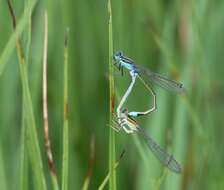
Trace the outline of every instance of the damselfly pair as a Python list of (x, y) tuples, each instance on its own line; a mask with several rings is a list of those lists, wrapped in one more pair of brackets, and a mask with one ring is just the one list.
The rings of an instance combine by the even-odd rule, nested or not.
[[(160, 162), (172, 171), (177, 173), (181, 173), (181, 168), (177, 161), (170, 155), (163, 150), (160, 146), (156, 144), (154, 140), (144, 132), (144, 131), (138, 124), (134, 118), (145, 115), (149, 114), (156, 110), (157, 106), (156, 101), (156, 95), (153, 89), (151, 88), (150, 83), (151, 82), (163, 88), (164, 89), (174, 93), (182, 93), (185, 91), (183, 85), (183, 84), (177, 82), (166, 78), (160, 75), (142, 67), (133, 63), (135, 62), (124, 56), (122, 52), (117, 52), (114, 56), (114, 65), (118, 68), (123, 76), (123, 70), (124, 68), (128, 70), (131, 77), (131, 82), (127, 90), (121, 100), (116, 110), (116, 121), (117, 125), (113, 128), (118, 132), (122, 129), (127, 133), (138, 133), (143, 137), (147, 144), (150, 149)], [(153, 107), (143, 112), (131, 111), (133, 112), (128, 112), (128, 110), (123, 108), (122, 107), (126, 101), (132, 90), (136, 81), (136, 78), (139, 78), (144, 85), (152, 96), (153, 98)]]

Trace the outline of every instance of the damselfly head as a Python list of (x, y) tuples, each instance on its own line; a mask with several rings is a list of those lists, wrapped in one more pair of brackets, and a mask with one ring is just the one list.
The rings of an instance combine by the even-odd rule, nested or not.
[(118, 53), (117, 51), (113, 57), (114, 61), (119, 62), (120, 61), (122, 56), (123, 56), (123, 53), (120, 51), (118, 51)]
[(128, 113), (128, 109), (126, 108), (124, 108), (120, 111), (123, 113), (127, 115)]
[(115, 53), (113, 57), (114, 63), (114, 65), (119, 69), (117, 70), (121, 71), (121, 72), (122, 77), (124, 72), (123, 71), (123, 67), (121, 61), (122, 61), (123, 53), (120, 51), (119, 51)]

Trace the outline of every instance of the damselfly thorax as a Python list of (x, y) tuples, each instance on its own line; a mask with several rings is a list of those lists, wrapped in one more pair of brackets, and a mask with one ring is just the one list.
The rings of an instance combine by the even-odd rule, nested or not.
[(137, 131), (139, 126), (136, 121), (137, 120), (135, 120), (131, 117), (128, 115), (128, 111), (129, 110), (126, 109), (122, 110), (122, 112), (120, 112), (120, 115), (118, 119), (119, 122), (118, 123), (122, 129), (125, 129), (123, 130), (127, 133), (133, 133)]

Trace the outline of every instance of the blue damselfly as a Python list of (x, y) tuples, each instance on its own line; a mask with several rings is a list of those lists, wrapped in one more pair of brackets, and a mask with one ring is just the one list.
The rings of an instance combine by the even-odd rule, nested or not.
[(148, 91), (152, 94), (153, 98), (153, 107), (148, 110), (144, 112), (129, 112), (128, 115), (134, 117), (136, 117), (148, 114), (156, 110), (156, 95), (154, 91), (151, 87), (151, 82), (159, 86), (168, 91), (179, 94), (184, 92), (185, 90), (183, 84), (167, 78), (155, 73), (150, 70), (143, 67), (135, 64), (134, 61), (129, 58), (125, 57), (122, 52), (117, 52), (114, 56), (114, 64), (121, 72), (123, 76), (123, 70), (124, 68), (128, 70), (132, 78), (132, 81), (128, 89), (122, 99), (117, 109), (117, 113), (120, 112), (121, 108), (125, 102), (131, 92), (137, 77), (138, 77), (143, 84), (144, 84)]

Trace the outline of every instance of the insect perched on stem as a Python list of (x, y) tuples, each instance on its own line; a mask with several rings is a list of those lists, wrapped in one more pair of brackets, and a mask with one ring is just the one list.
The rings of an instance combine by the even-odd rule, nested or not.
[(125, 57), (122, 52), (121, 53), (120, 51), (115, 54), (113, 58), (114, 60), (114, 65), (120, 70), (122, 75), (123, 75), (123, 70), (124, 68), (128, 70), (132, 79), (131, 78), (131, 83), (128, 89), (122, 99), (117, 109), (118, 110), (119, 109), (120, 110), (122, 106), (125, 102), (131, 92), (134, 85), (136, 81), (137, 76), (140, 80), (151, 94), (152, 94), (153, 98), (153, 107), (148, 110), (144, 112), (130, 112), (127, 114), (133, 117), (136, 117), (148, 114), (156, 110), (156, 95), (154, 91), (151, 87), (151, 82), (170, 92), (178, 94), (184, 93), (185, 89), (182, 83), (179, 83), (175, 81), (162, 76), (147, 69), (135, 64), (134, 61), (129, 58)]
[(136, 133), (140, 135), (145, 141), (147, 145), (152, 152), (155, 156), (162, 164), (173, 172), (177, 173), (181, 173), (181, 167), (179, 163), (177, 162), (173, 156), (169, 154), (164, 150), (148, 135), (146, 133), (131, 116), (128, 115), (128, 110), (126, 109), (124, 109), (121, 111), (120, 118), (115, 118), (114, 123), (116, 124), (114, 128), (118, 133), (122, 128), (127, 133)]
[[(172, 156), (167, 153), (157, 144), (155, 142), (151, 137), (146, 134), (144, 130), (140, 127), (134, 118), (139, 116), (143, 116), (149, 114), (157, 109), (156, 99), (156, 95), (154, 91), (150, 86), (150, 82), (155, 84), (170, 92), (178, 94), (183, 93), (185, 90), (182, 84), (164, 77), (147, 69), (137, 65), (130, 59), (124, 56), (122, 52), (117, 52), (114, 56), (114, 65), (118, 68), (123, 76), (124, 71), (123, 70), (124, 68), (128, 70), (131, 77), (131, 82), (128, 88), (122, 98), (116, 110), (117, 114), (115, 118), (116, 127), (112, 127), (118, 132), (122, 129), (127, 133), (136, 133), (142, 136), (150, 149), (157, 158), (161, 163), (172, 171), (176, 173), (181, 173), (181, 168), (178, 162)], [(126, 101), (132, 90), (136, 81), (137, 76), (146, 88), (153, 96), (153, 107), (143, 112), (138, 112), (134, 111), (130, 112), (126, 109), (122, 109), (122, 107)]]

